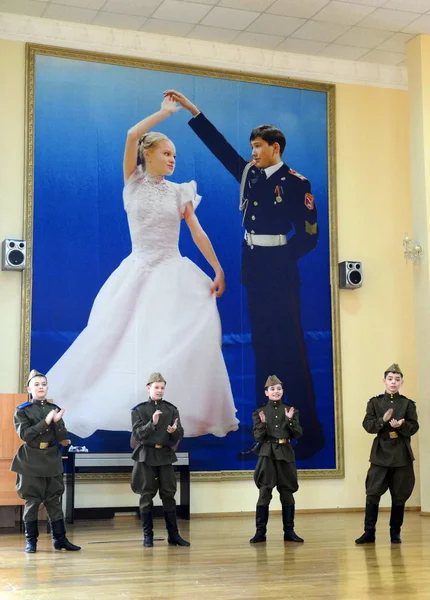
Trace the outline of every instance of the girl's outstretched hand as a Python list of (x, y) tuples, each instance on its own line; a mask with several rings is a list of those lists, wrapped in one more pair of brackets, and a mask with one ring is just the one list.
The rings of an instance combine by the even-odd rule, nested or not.
[(179, 105), (178, 107), (177, 101), (170, 95), (165, 95), (165, 96), (161, 104), (161, 110), (162, 110), (171, 114), (172, 114), (180, 110), (181, 106)]
[(181, 106), (190, 111), (193, 115), (197, 115), (200, 111), (186, 96), (175, 90), (168, 89), (164, 93), (164, 97), (170, 97), (173, 101), (178, 102)]

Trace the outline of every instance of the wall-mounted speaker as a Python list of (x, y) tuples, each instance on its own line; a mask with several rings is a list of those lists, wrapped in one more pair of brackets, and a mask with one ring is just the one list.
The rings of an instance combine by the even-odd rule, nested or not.
[(21, 271), (25, 269), (26, 263), (26, 240), (6, 239), (2, 243), (2, 270), (8, 270)]
[(362, 267), (362, 263), (358, 261), (351, 261), (350, 260), (339, 263), (339, 287), (342, 289), (354, 289), (358, 288), (362, 286), (363, 276)]

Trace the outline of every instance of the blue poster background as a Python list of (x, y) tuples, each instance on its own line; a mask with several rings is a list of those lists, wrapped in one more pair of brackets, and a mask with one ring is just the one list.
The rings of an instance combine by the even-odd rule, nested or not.
[[(132, 248), (122, 201), (122, 158), (127, 129), (159, 107), (164, 89), (178, 89), (192, 99), (245, 158), (250, 158), (249, 133), (254, 126), (269, 122), (282, 129), (288, 139), (283, 161), (310, 180), (318, 208), (320, 237), (317, 248), (300, 260), (302, 312), (306, 341), (316, 393), (318, 414), (326, 437), (326, 447), (311, 459), (298, 462), (298, 467), (306, 469), (334, 469), (336, 465), (329, 243), (327, 127), (327, 94), (323, 92), (241, 81), (38, 55), (36, 59), (35, 102), (33, 273), (31, 367), (47, 372), (85, 327), (93, 301), (102, 285)], [(218, 303), (223, 329), (223, 349), (240, 422), (240, 430), (220, 439), (210, 436), (183, 440), (179, 450), (191, 452), (191, 469), (197, 471), (253, 469), (255, 460), (241, 461), (237, 453), (251, 445), (251, 414), (255, 407), (254, 386), (254, 362), (244, 290), (240, 283), (240, 253), (243, 234), (238, 206), (239, 186), (233, 178), (199, 141), (187, 124), (190, 114), (182, 110), (156, 127), (174, 141), (177, 149), (177, 166), (172, 178), (176, 183), (195, 179), (203, 199), (198, 209), (198, 217), (213, 243), (226, 275), (227, 291)], [(125, 451), (129, 449), (129, 433), (99, 431), (84, 441), (72, 435), (73, 444), (84, 444), (92, 451)], [(210, 275), (208, 266), (184, 227), (180, 242), (181, 251)]]

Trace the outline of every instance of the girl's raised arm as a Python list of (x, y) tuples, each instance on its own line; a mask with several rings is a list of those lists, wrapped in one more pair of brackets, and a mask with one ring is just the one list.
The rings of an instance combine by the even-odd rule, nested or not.
[(137, 164), (137, 152), (139, 139), (156, 125), (181, 108), (177, 104), (170, 96), (166, 96), (163, 100), (161, 104), (160, 110), (150, 115), (138, 123), (128, 130), (124, 153), (123, 162), (124, 184), (135, 171)]

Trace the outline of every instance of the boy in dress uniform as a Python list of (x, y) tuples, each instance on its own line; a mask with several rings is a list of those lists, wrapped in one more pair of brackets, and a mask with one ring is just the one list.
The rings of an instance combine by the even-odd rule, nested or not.
[(149, 393), (149, 399), (139, 404), (132, 409), (132, 430), (136, 445), (132, 457), (135, 462), (132, 473), (131, 486), (133, 491), (141, 496), (139, 505), (144, 536), (144, 547), (153, 547), (153, 498), (158, 491), (163, 504), (166, 526), (168, 533), (168, 541), (169, 545), (190, 546), (179, 534), (176, 517), (176, 508), (175, 495), (177, 486), (176, 477), (172, 466), (177, 459), (174, 449), (182, 439), (184, 434), (180, 421), (179, 413), (176, 407), (163, 399), (166, 382), (161, 373), (151, 373), (147, 383), (147, 389)]
[(253, 434), (257, 444), (255, 451), (259, 458), (254, 473), (254, 480), (259, 490), (259, 496), (256, 509), (256, 534), (249, 542), (254, 543), (265, 542), (270, 503), (274, 486), (278, 489), (282, 506), (282, 516), (284, 532), (284, 541), (303, 542), (302, 538), (296, 535), (294, 528), (295, 503), (293, 494), (298, 490), (297, 472), (294, 451), (290, 444), (290, 439), (299, 439), (302, 434), (298, 410), (282, 402), (283, 390), (282, 383), (275, 374), (268, 377), (265, 386), (265, 394), (269, 400), (264, 406), (253, 412)]
[(46, 376), (32, 369), (27, 380), (27, 387), (31, 400), (16, 407), (14, 418), (14, 424), (17, 433), (24, 443), (18, 450), (11, 465), (11, 470), (17, 473), (16, 489), (19, 496), (25, 500), (23, 519), (27, 543), (25, 548), (26, 552), (33, 553), (37, 551), (38, 529), (38, 508), (43, 503), (47, 511), (55, 550), (79, 551), (80, 547), (73, 544), (67, 539), (61, 500), (64, 492), (63, 467), (59, 446), (68, 446), (70, 442), (63, 418), (64, 410), (46, 399), (48, 389)]
[(188, 98), (173, 89), (164, 92), (194, 115), (188, 124), (211, 152), (240, 184), (240, 209), (243, 213), (243, 224), (246, 231), (242, 247), (241, 282), (246, 287), (253, 348), (255, 357), (256, 393), (256, 407), (265, 403), (263, 391), (267, 373), (276, 372), (284, 384), (288, 402), (301, 410), (306, 437), (296, 448), (297, 459), (309, 458), (324, 447), (324, 435), (317, 413), (314, 387), (307, 354), (301, 318), (299, 259), (314, 249), (318, 240), (317, 210), (309, 181), (284, 163), (282, 157), (286, 142), (284, 133), (272, 125), (264, 125), (254, 128), (250, 136), (253, 160), (247, 163), (208, 119)]
[(415, 481), (413, 464), (414, 456), (411, 448), (410, 439), (419, 429), (415, 402), (400, 394), (399, 391), (403, 383), (403, 374), (398, 364), (394, 363), (384, 372), (385, 393), (372, 398), (368, 402), (363, 424), (364, 429), (369, 433), (376, 434), (370, 454), (370, 466), (366, 480), (366, 508), (363, 535), (355, 540), (356, 544), (374, 543), (380, 498), (389, 488), (392, 500), (390, 524), (390, 535), (391, 543), (397, 544), (401, 543), (400, 534), (404, 516), (405, 504), (412, 493)]

